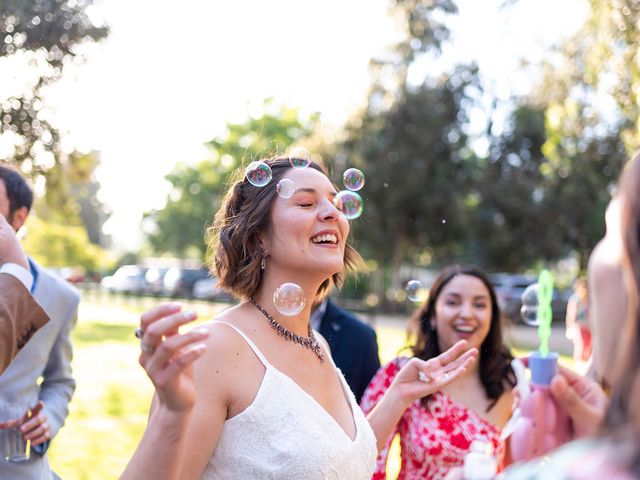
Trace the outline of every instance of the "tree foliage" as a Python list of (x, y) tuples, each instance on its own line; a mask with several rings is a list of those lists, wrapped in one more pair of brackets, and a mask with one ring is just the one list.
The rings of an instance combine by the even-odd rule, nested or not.
[(467, 222), (464, 205), (472, 200), (466, 196), (474, 167), (471, 154), (467, 148), (466, 112), (479, 88), (476, 66), (457, 66), (452, 72), (418, 79), (411, 69), (419, 59), (432, 58), (440, 52), (449, 35), (445, 19), (457, 11), (454, 1), (400, 1), (392, 3), (392, 12), (402, 24), (406, 36), (386, 55), (372, 61), (372, 84), (366, 108), (354, 116), (346, 130), (344, 139), (339, 148), (336, 162), (338, 168), (359, 167), (367, 173), (367, 183), (362, 194), (365, 201), (365, 212), (362, 219), (354, 223), (359, 250), (366, 256), (375, 260), (371, 279), (380, 300), (386, 302), (388, 286), (400, 283), (400, 268), (403, 263), (430, 264), (434, 256), (441, 259), (459, 257), (462, 253), (460, 240), (466, 236)]
[(24, 248), (39, 262), (48, 267), (81, 267), (90, 272), (100, 272), (110, 267), (114, 260), (103, 250), (90, 242), (85, 229), (78, 226), (71, 226), (48, 222), (36, 217), (31, 217), (28, 222), (27, 233), (23, 241)]
[(438, 56), (449, 37), (445, 18), (457, 12), (454, 2), (414, 1), (393, 1), (391, 10), (404, 25), (405, 38), (387, 55), (372, 62), (372, 84), (367, 107), (351, 120), (335, 161), (341, 169), (354, 165), (366, 171), (365, 214), (355, 225), (360, 251), (376, 260), (372, 280), (383, 300), (389, 285), (401, 286), (400, 266), (405, 263), (437, 267), (452, 261), (471, 261), (488, 270), (521, 271), (577, 253), (581, 267), (585, 265), (590, 250), (602, 233), (604, 213), (613, 181), (617, 178), (630, 148), (638, 143), (638, 70), (637, 53), (640, 6), (636, 2), (591, 0), (592, 15), (582, 31), (550, 56), (543, 79), (530, 96), (509, 99), (507, 105), (495, 100), (492, 108), (509, 111), (503, 130), (495, 132), (489, 123), (486, 133), (490, 146), (487, 156), (479, 156), (469, 146), (468, 114), (482, 94), (481, 73), (472, 65), (458, 66), (443, 75), (420, 77), (418, 67)]
[(604, 213), (613, 186), (627, 158), (640, 147), (639, 115), (640, 68), (637, 58), (638, 46), (640, 39), (640, 3), (626, 0), (616, 1), (590, 0), (590, 15), (583, 28), (559, 48), (555, 55), (546, 62), (544, 79), (530, 97), (537, 103), (545, 106), (545, 127), (546, 139), (542, 148), (546, 161), (541, 167), (550, 209), (556, 214), (552, 225), (560, 232), (559, 243), (578, 252), (582, 268), (586, 265), (589, 251), (604, 232)]
[(24, 173), (34, 178), (43, 177), (50, 190), (56, 190), (64, 181), (64, 164), (75, 160), (66, 154), (61, 145), (62, 135), (51, 120), (51, 111), (47, 108), (46, 89), (61, 78), (66, 65), (82, 59), (81, 49), (82, 45), (104, 39), (108, 33), (107, 27), (94, 24), (87, 14), (87, 9), (93, 4), (93, 0), (4, 0), (0, 4), (0, 65), (21, 73), (16, 91), (0, 92), (7, 97), (0, 97), (1, 104), (0, 141), (4, 147), (3, 159), (18, 166)]

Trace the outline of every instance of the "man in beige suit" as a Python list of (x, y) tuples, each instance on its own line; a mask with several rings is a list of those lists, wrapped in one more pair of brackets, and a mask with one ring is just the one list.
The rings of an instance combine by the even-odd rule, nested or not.
[(2, 215), (0, 215), (0, 374), (4, 371), (16, 354), (26, 343), (33, 334), (50, 319), (29, 292), (33, 280), (28, 265), (26, 257), (20, 246), (13, 230)]

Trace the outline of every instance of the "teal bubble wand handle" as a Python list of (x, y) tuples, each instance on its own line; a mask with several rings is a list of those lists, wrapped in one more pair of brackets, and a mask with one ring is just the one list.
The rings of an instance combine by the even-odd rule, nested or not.
[(549, 340), (551, 333), (552, 307), (551, 306), (553, 291), (553, 277), (549, 270), (545, 269), (540, 272), (538, 283), (538, 291), (537, 295), (538, 301), (537, 317), (538, 323), (538, 335), (540, 342), (539, 352), (543, 356), (547, 356), (549, 352)]

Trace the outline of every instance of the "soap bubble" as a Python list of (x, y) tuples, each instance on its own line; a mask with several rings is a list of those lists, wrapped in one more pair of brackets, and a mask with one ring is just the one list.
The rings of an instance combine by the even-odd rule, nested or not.
[(284, 283), (275, 290), (273, 297), (273, 303), (278, 312), (285, 316), (294, 316), (300, 313), (303, 309), (306, 302), (302, 288), (298, 285), (294, 283)]
[(410, 301), (417, 302), (421, 302), (425, 300), (427, 295), (427, 290), (424, 286), (422, 282), (418, 280), (410, 280), (406, 286), (406, 291), (407, 297)]
[(264, 187), (271, 181), (272, 177), (272, 173), (271, 169), (265, 162), (261, 161), (254, 161), (249, 164), (246, 169), (245, 174), (248, 181), (253, 185), (259, 187)]
[(526, 324), (532, 326), (539, 326), (538, 317), (538, 307), (528, 307), (522, 306), (520, 312), (522, 321)]
[(532, 326), (536, 326), (539, 324), (537, 316), (538, 310), (538, 292), (539, 286), (537, 282), (528, 286), (521, 295), (522, 306), (520, 310), (522, 320), (525, 323)]
[(345, 186), (348, 190), (355, 191), (362, 189), (365, 183), (364, 173), (358, 169), (354, 168), (350, 168), (344, 172), (343, 177), (343, 182)]
[(299, 169), (303, 169), (308, 167), (311, 162), (311, 156), (310, 152), (306, 149), (301, 147), (298, 147), (291, 150), (289, 154), (289, 159), (292, 167)]
[(290, 198), (294, 194), (295, 190), (295, 185), (293, 181), (287, 178), (284, 178), (279, 181), (276, 187), (276, 190), (279, 196), (283, 198)]
[(348, 220), (352, 220), (357, 218), (363, 213), (363, 200), (358, 193), (347, 190), (339, 192), (334, 198), (333, 202), (336, 208), (341, 211)]

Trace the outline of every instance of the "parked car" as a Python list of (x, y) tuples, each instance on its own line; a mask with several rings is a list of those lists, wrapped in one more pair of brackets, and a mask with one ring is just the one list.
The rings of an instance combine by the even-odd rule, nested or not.
[(130, 293), (143, 293), (146, 285), (145, 278), (146, 268), (135, 265), (126, 265), (117, 269), (114, 275), (103, 278), (101, 282), (101, 286), (111, 292)]
[(193, 297), (193, 287), (196, 282), (210, 276), (209, 270), (205, 268), (191, 269), (193, 268), (183, 268), (171, 267), (165, 274), (163, 280), (163, 294), (174, 297)]
[(169, 269), (168, 267), (150, 267), (145, 275), (145, 293), (152, 295), (159, 295), (163, 294), (164, 290), (164, 285), (163, 281), (165, 275)]
[(210, 277), (195, 282), (193, 289), (193, 297), (195, 298), (209, 300), (229, 300), (231, 297), (224, 289), (218, 286), (218, 278)]
[[(522, 305), (521, 298), (524, 291), (528, 286), (537, 282), (537, 276), (525, 274), (516, 274), (500, 273), (490, 275), (490, 279), (495, 289), (498, 301), (503, 317), (512, 322), (517, 323), (522, 322), (520, 311)], [(552, 321), (559, 322), (564, 322), (566, 313), (566, 305), (568, 298), (567, 293), (563, 290), (554, 289), (552, 300)]]

